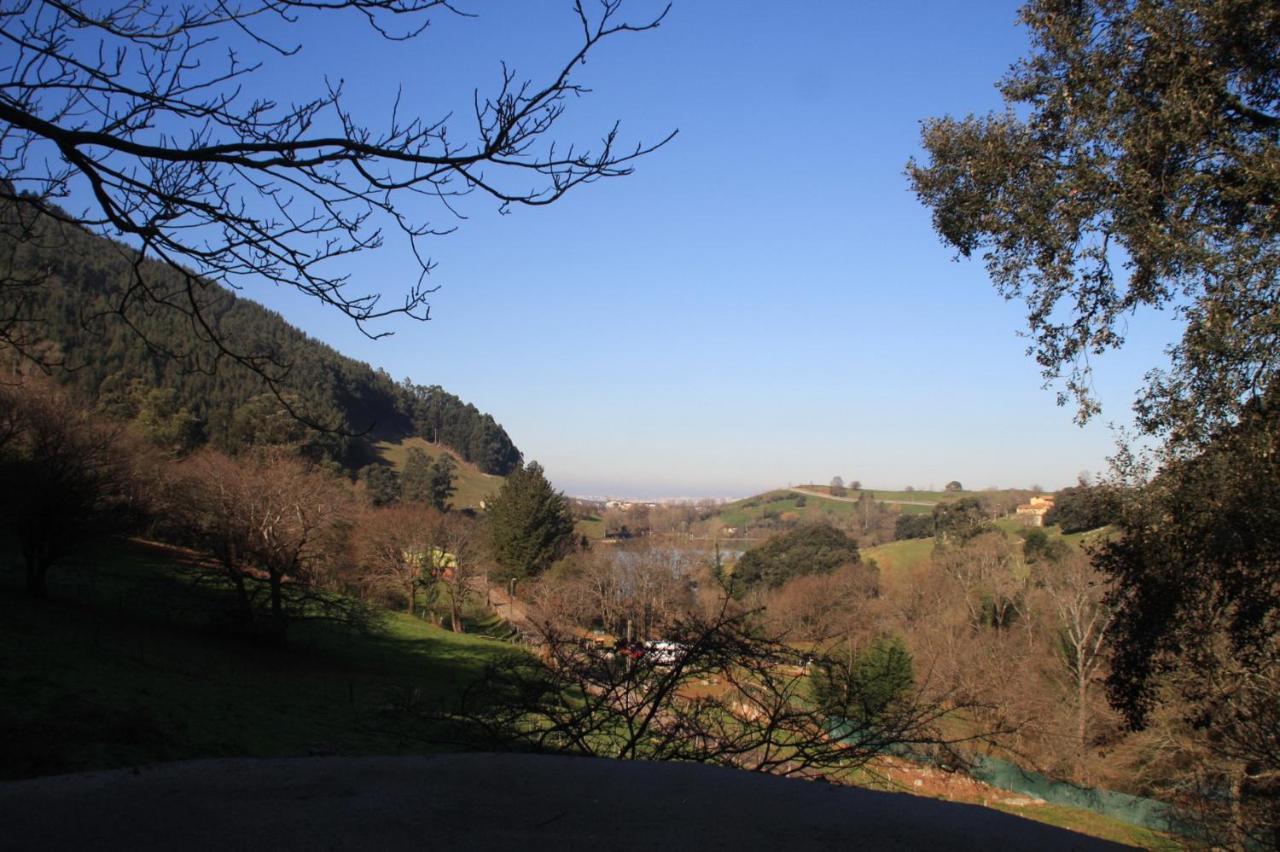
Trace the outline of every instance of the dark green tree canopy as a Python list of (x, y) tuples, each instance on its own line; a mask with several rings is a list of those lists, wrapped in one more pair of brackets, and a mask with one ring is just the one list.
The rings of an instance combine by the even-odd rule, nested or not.
[(1066, 379), (1059, 401), (1074, 397), (1082, 420), (1098, 411), (1090, 390), (1089, 357), (1123, 345), (1126, 317), (1139, 308), (1171, 307), (1186, 321), (1184, 335), (1171, 349), (1171, 368), (1153, 374), (1136, 407), (1144, 430), (1197, 445), (1220, 423), (1235, 421), (1243, 401), (1258, 397), (1280, 373), (1280, 241), (1280, 147), (1280, 6), (1270, 0), (1034, 0), (1020, 11), (1032, 39), (1032, 54), (1012, 68), (999, 87), (1009, 108), (1003, 114), (931, 119), (922, 126), (926, 161), (908, 163), (908, 175), (942, 239), (965, 256), (980, 253), (999, 292), (1026, 303), (1033, 352), (1047, 381)]
[(534, 461), (510, 474), (488, 508), (489, 540), (494, 560), (513, 576), (522, 577), (533, 576), (541, 572), (566, 553), (573, 543), (574, 523), (568, 502), (546, 479), (542, 467)]
[(933, 509), (932, 516), (934, 533), (941, 538), (950, 539), (966, 540), (990, 529), (989, 519), (990, 513), (986, 502), (979, 496), (969, 496), (954, 501), (938, 503)]
[(447, 452), (441, 451), (433, 461), (422, 449), (416, 447), (409, 450), (402, 474), (402, 495), (404, 500), (429, 504), (440, 511), (447, 511), (450, 497), (456, 490), (454, 484), (456, 464)]
[(904, 514), (898, 516), (895, 522), (895, 540), (926, 538), (934, 536), (935, 532), (934, 519), (931, 514)]
[(914, 671), (912, 657), (904, 642), (898, 636), (879, 636), (849, 663), (825, 657), (813, 668), (812, 685), (815, 700), (827, 713), (859, 728), (873, 727), (879, 724), (903, 701), (911, 695), (914, 685)]
[(406, 501), (413, 502), (430, 503), (432, 494), (431, 485), (433, 464), (431, 459), (422, 449), (415, 447), (409, 450), (401, 472), (402, 496)]
[(1114, 488), (1104, 484), (1093, 486), (1083, 484), (1063, 489), (1055, 494), (1055, 504), (1044, 517), (1044, 524), (1048, 526), (1059, 525), (1063, 533), (1074, 533), (1096, 529), (1111, 524), (1120, 514), (1121, 495)]
[[(1115, 665), (1109, 682), (1113, 698), (1133, 722), (1141, 722), (1158, 698), (1158, 675), (1183, 665), (1195, 666), (1195, 655), (1207, 651), (1214, 635), (1226, 635), (1231, 655), (1248, 671), (1263, 674), (1263, 662), (1280, 654), (1275, 643), (1280, 626), (1280, 421), (1274, 399), (1268, 410), (1257, 405), (1246, 411), (1242, 423), (1217, 436), (1205, 451), (1194, 457), (1169, 461), (1152, 483), (1125, 502), (1118, 532), (1098, 553), (1098, 564), (1116, 578)], [(1275, 731), (1277, 752), (1280, 757), (1280, 731)]]
[(374, 506), (390, 505), (399, 502), (402, 496), (403, 488), (401, 477), (391, 467), (381, 464), (372, 464), (363, 468), (360, 472), (360, 477), (365, 485), (368, 498)]
[(774, 537), (745, 553), (737, 562), (733, 570), (734, 590), (740, 594), (759, 585), (774, 589), (793, 577), (811, 574), (833, 572), (842, 565), (859, 563), (860, 559), (857, 544), (843, 532), (827, 524), (818, 523), (803, 525)]

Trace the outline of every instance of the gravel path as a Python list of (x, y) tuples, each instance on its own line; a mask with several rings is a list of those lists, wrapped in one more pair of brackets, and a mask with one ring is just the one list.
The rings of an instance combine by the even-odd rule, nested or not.
[(428, 757), (237, 759), (183, 762), (136, 769), (0, 783), (0, 848), (20, 850), (101, 849), (161, 850), (300, 849), (644, 849), (648, 850), (973, 849), (1094, 850), (1122, 847), (980, 807), (759, 775), (712, 767), (516, 755), (457, 754)]

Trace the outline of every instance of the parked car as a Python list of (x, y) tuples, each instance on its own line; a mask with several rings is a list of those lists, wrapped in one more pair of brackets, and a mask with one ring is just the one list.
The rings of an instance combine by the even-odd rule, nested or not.
[(688, 652), (688, 647), (680, 643), (664, 640), (657, 640), (644, 642), (644, 648), (646, 655), (655, 665), (668, 666), (674, 665)]

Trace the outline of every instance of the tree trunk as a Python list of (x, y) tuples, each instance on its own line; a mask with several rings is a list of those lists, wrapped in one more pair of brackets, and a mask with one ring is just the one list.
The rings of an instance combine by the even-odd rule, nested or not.
[(1078, 682), (1078, 694), (1077, 698), (1078, 704), (1077, 733), (1079, 743), (1082, 751), (1081, 757), (1083, 760), (1083, 751), (1087, 746), (1087, 725), (1088, 711), (1087, 704), (1088, 676), (1078, 658), (1077, 664), (1078, 670), (1077, 678)]
[(416, 584), (413, 581), (406, 584), (406, 589), (407, 613), (412, 617), (415, 613)]
[(461, 609), (459, 597), (456, 594), (451, 597), (451, 628), (454, 633), (464, 633), (464, 626), (461, 619)]
[(271, 604), (272, 634), (273, 641), (279, 644), (284, 644), (286, 636), (286, 622), (282, 598), (282, 576), (270, 572), (269, 577)]
[(33, 596), (39, 598), (47, 597), (47, 585), (48, 561), (37, 556), (29, 556), (25, 558), (26, 572), (26, 588), (28, 593)]
[(1243, 793), (1246, 770), (1243, 765), (1232, 766), (1230, 789), (1229, 793), (1231, 817), (1229, 832), (1229, 848), (1236, 852), (1245, 852), (1248, 848), (1248, 841), (1244, 823)]
[(246, 587), (243, 574), (236, 570), (232, 564), (224, 561), (223, 566), (226, 573), (234, 588), (239, 609), (239, 614), (245, 623), (253, 621), (253, 611), (252, 602)]

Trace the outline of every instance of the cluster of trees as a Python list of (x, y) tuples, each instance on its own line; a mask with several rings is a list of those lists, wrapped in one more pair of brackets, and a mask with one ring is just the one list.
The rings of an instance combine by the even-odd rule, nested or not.
[(1147, 450), (1122, 451), (1113, 474), (1125, 485), (1114, 537), (1095, 560), (1114, 582), (1109, 603), (1114, 613), (1110, 697), (1134, 730), (1171, 730), (1184, 781), (1209, 793), (1199, 798), (1217, 841), (1235, 848), (1275, 846), (1280, 835), (1280, 742), (1274, 709), (1280, 704), (1276, 635), (1280, 634), (1280, 553), (1274, 533), (1280, 498), (1275, 489), (1280, 363), (1275, 331), (1280, 318), (1280, 143), (1280, 11), (1264, 0), (1140, 2), (1033, 0), (1019, 13), (1032, 35), (1030, 56), (1013, 66), (1000, 85), (1007, 109), (995, 114), (931, 119), (922, 126), (926, 161), (908, 163), (909, 176), (940, 237), (964, 256), (981, 255), (995, 285), (1006, 297), (1025, 301), (1033, 353), (1047, 381), (1061, 381), (1060, 402), (1075, 401), (1080, 421), (1099, 412), (1089, 368), (1096, 354), (1123, 346), (1125, 326), (1135, 312), (1175, 305), (1183, 327), (1166, 367), (1152, 370), (1133, 407)]
[(1104, 484), (1094, 485), (1082, 482), (1077, 485), (1063, 489), (1056, 493), (1054, 505), (1044, 517), (1044, 525), (1058, 525), (1064, 533), (1082, 532), (1104, 527), (1120, 518), (1122, 495), (1116, 487)]
[(828, 524), (818, 523), (804, 525), (774, 537), (744, 553), (735, 566), (733, 574), (735, 594), (742, 595), (757, 587), (776, 588), (791, 578), (811, 574), (827, 574), (847, 565), (857, 565), (860, 560), (857, 543), (842, 531)]
[(444, 453), (433, 463), (422, 451), (411, 452), (390, 501), (367, 476), (361, 490), (341, 468), (309, 457), (304, 442), (257, 443), (231, 455), (206, 446), (179, 457), (170, 452), (166, 432), (146, 428), (146, 423), (114, 421), (78, 403), (66, 389), (46, 379), (14, 373), (0, 388), (0, 471), (5, 481), (0, 522), (22, 552), (28, 591), (45, 595), (51, 571), (73, 564), (78, 552), (108, 536), (140, 532), (208, 554), (207, 578), (220, 580), (227, 593), (227, 612), (209, 616), (252, 634), (284, 643), (290, 622), (301, 616), (351, 616), (351, 599), (400, 605), (414, 613), (422, 595), (445, 604), (453, 629), (462, 630), (464, 605), (481, 590), (480, 576), (492, 569), (536, 574), (572, 547), (572, 528), (562, 496), (551, 490), (536, 464), (529, 465), (494, 500), (494, 526), (470, 512), (448, 512), (453, 467)]
[[(868, 653), (886, 670), (927, 672), (936, 687), (962, 695), (996, 712), (1008, 730), (996, 739), (1000, 745), (1041, 770), (1082, 783), (1101, 783), (1139, 793), (1166, 793), (1179, 781), (1173, 771), (1136, 785), (1134, 767), (1153, 758), (1157, 743), (1127, 734), (1103, 696), (1115, 613), (1106, 601), (1111, 584), (1083, 553), (1036, 529), (1016, 537), (988, 527), (967, 536), (940, 537), (931, 558), (885, 583), (874, 565), (854, 562), (824, 573), (792, 574), (775, 586), (756, 585), (745, 601), (758, 607), (770, 629), (801, 643), (827, 643), (829, 656), (856, 672)], [(788, 533), (743, 556), (733, 569), (735, 579), (746, 557), (784, 547)], [(1106, 760), (1107, 753), (1120, 753), (1122, 758)]]
[(370, 500), (377, 507), (401, 502), (427, 504), (442, 512), (449, 508), (449, 501), (456, 490), (455, 484), (457, 465), (447, 452), (439, 452), (433, 461), (423, 449), (415, 447), (408, 451), (402, 471), (398, 472), (392, 467), (382, 464), (369, 465), (361, 469), (360, 476)]
[(552, 615), (558, 623), (596, 628), (619, 638), (656, 638), (665, 636), (674, 625), (694, 611), (704, 564), (679, 548), (641, 544), (627, 549), (601, 548), (576, 554), (558, 566), (534, 586), (533, 597), (544, 614)]
[(897, 516), (894, 526), (894, 540), (936, 537), (945, 540), (965, 540), (992, 529), (991, 521), (1000, 514), (1000, 509), (987, 497), (975, 495), (937, 503), (929, 514), (905, 513)]

